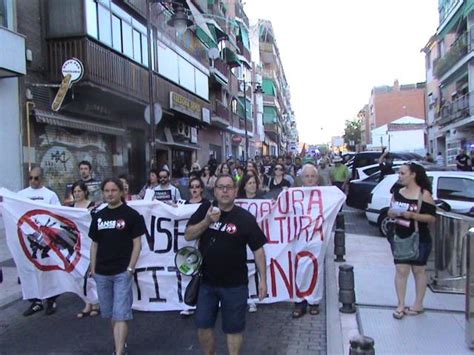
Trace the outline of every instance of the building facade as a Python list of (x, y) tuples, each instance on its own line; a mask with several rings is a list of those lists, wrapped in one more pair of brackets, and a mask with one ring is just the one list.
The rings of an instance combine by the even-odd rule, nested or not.
[(430, 152), (435, 155), (441, 152), (445, 158), (447, 165), (455, 166), (455, 158), (462, 147), (469, 153), (474, 151), (474, 96), (470, 94), (474, 89), (474, 35), (474, 0), (439, 0), (439, 25), (435, 35), (428, 42), (423, 49), (425, 55), (427, 87), (426, 94), (426, 109), (428, 120), (428, 147)]
[[(2, 142), (2, 154), (0, 154), (0, 165), (4, 170), (0, 177), (0, 187), (5, 187), (11, 190), (16, 191), (23, 187), (22, 165), (24, 154), (28, 155), (28, 151), (23, 151), (20, 139), (13, 139), (21, 136), (22, 132), (23, 113), (26, 108), (22, 103), (20, 97), (20, 85), (21, 79), (26, 73), (26, 62), (27, 54), (25, 44), (25, 37), (19, 33), (17, 17), (17, 4), (15, 0), (5, 0), (0, 2), (0, 41), (2, 48), (0, 52), (0, 142)], [(31, 51), (28, 56), (30, 59)]]

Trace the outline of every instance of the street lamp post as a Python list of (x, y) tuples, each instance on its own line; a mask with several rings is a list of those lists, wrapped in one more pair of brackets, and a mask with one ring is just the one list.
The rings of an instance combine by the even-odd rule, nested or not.
[(147, 17), (147, 38), (148, 60), (148, 68), (149, 90), (149, 97), (148, 99), (149, 103), (150, 125), (150, 168), (154, 168), (156, 156), (156, 123), (154, 106), (153, 73), (152, 62), (153, 54), (152, 56), (153, 49), (151, 41), (151, 32), (152, 32), (150, 15), (151, 17), (151, 8), (152, 0), (147, 0), (146, 19)]
[(177, 33), (184, 33), (188, 27), (192, 25), (193, 23), (186, 14), (183, 6), (181, 3), (167, 0), (146, 0), (147, 39), (148, 59), (148, 83), (149, 97), (148, 97), (150, 121), (150, 168), (155, 168), (156, 158), (156, 118), (154, 100), (153, 65), (152, 67), (153, 53), (153, 48), (151, 40), (152, 29), (151, 20), (151, 5), (154, 3), (161, 3), (165, 8), (156, 15), (158, 16), (165, 11), (170, 11), (167, 7), (163, 5), (165, 3), (172, 6), (174, 11), (171, 19), (167, 21), (168, 25), (175, 28)]

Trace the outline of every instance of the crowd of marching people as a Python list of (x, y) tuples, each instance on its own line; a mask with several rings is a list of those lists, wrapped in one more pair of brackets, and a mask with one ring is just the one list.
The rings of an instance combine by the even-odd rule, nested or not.
[[(126, 205), (126, 201), (141, 199), (146, 200), (156, 200), (175, 206), (182, 204), (200, 204), (207, 207), (191, 218), (196, 224), (187, 228), (200, 228), (201, 224), (212, 236), (212, 223), (241, 207), (234, 207), (233, 199), (276, 199), (281, 191), (290, 187), (335, 185), (345, 192), (350, 176), (348, 168), (343, 164), (340, 156), (319, 155), (302, 157), (282, 156), (278, 157), (262, 156), (245, 162), (231, 158), (219, 163), (212, 155), (206, 165), (202, 166), (197, 162), (192, 163), (190, 169), (185, 169), (185, 176), (173, 181), (167, 165), (149, 171), (148, 178), (142, 189), (134, 194), (129, 189), (129, 183), (126, 176), (113, 177), (98, 181), (93, 178), (92, 164), (86, 160), (78, 163), (79, 180), (69, 185), (63, 203), (66, 207), (87, 209), (92, 213), (92, 220), (89, 233), (91, 245), (89, 276), (94, 278), (97, 285), (99, 304), (86, 304), (77, 315), (78, 319), (100, 315), (106, 318), (111, 318), (114, 336), (116, 353), (126, 353), (127, 323), (132, 318), (131, 307), (133, 300), (131, 282), (141, 246), (140, 241), (146, 230), (143, 217)], [(43, 185), (43, 170), (36, 166), (30, 172), (29, 187), (19, 192), (23, 197), (55, 205), (61, 204), (57, 194)], [(23, 316), (30, 316), (45, 309), (45, 314), (50, 315), (56, 312), (58, 294), (45, 300), (32, 299)], [(260, 259), (264, 260), (263, 245), (266, 239), (256, 226), (251, 246)], [(311, 315), (319, 314), (319, 305), (309, 305), (304, 301), (296, 304), (291, 317), (298, 318), (304, 315), (308, 307)], [(196, 315), (196, 321), (205, 325), (212, 321), (212, 317), (203, 320), (203, 314)], [(232, 329), (242, 331), (243, 323), (237, 324), (230, 320)], [(181, 311), (183, 316), (194, 315), (194, 307)], [(254, 300), (248, 306), (248, 312), (257, 312), (257, 307)], [(242, 338), (230, 336), (231, 343), (240, 343)], [(265, 278), (265, 264), (263, 260), (259, 273)], [(212, 206), (220, 206), (216, 216)], [(267, 293), (262, 288), (260, 298)], [(247, 304), (247, 295), (241, 300)], [(211, 335), (206, 333), (205, 338), (210, 339)], [(120, 233), (120, 244), (116, 241)], [(248, 211), (239, 211), (246, 215)], [(241, 222), (239, 217), (235, 223)]]
[[(306, 157), (278, 156), (258, 156), (246, 162), (231, 158), (219, 163), (212, 155), (205, 166), (196, 161), (187, 169), (182, 169), (184, 176), (173, 181), (167, 165), (149, 171), (145, 185), (135, 195), (129, 188), (127, 176), (111, 177), (99, 182), (93, 178), (92, 164), (82, 160), (78, 165), (80, 179), (69, 185), (63, 204), (72, 208), (88, 209), (93, 214), (88, 236), (91, 240), (89, 276), (96, 281), (99, 304), (85, 304), (76, 318), (98, 316), (111, 319), (116, 354), (127, 354), (128, 321), (132, 319), (132, 280), (141, 248), (141, 240), (147, 233), (143, 216), (127, 205), (127, 201), (140, 199), (161, 201), (175, 207), (181, 204), (201, 204), (189, 219), (184, 236), (186, 240), (199, 239), (199, 250), (203, 253), (202, 278), (196, 308), (191, 307), (180, 312), (185, 316), (194, 314), (201, 346), (207, 355), (215, 352), (213, 331), (219, 307), (222, 313), (224, 334), (226, 333), (229, 353), (238, 354), (242, 343), (246, 312), (257, 312), (256, 301), (248, 301), (247, 246), (253, 251), (260, 279), (258, 297), (261, 301), (267, 295), (265, 253), (263, 246), (267, 242), (253, 215), (234, 204), (235, 199), (276, 199), (281, 191), (292, 187), (335, 186), (346, 194), (351, 174), (340, 155), (320, 154)], [(400, 190), (394, 190), (389, 215), (396, 220), (395, 235), (391, 244), (396, 266), (395, 284), (399, 304), (392, 316), (398, 320), (407, 315), (417, 315), (423, 313), (423, 300), (426, 287), (426, 263), (431, 250), (431, 239), (427, 225), (433, 222), (436, 208), (431, 195), (431, 185), (423, 166), (409, 161), (400, 168)], [(62, 204), (56, 193), (44, 186), (42, 168), (36, 167), (29, 172), (29, 187), (18, 192), (23, 197), (53, 205)], [(33, 298), (23, 316), (30, 316), (44, 309), (47, 316), (56, 312), (58, 294), (43, 300)], [(306, 314), (319, 315), (319, 305), (303, 301), (295, 303), (291, 316), (296, 319)], [(414, 257), (406, 258), (396, 246), (402, 240), (407, 240), (419, 235), (419, 246)], [(414, 274), (417, 293), (413, 306), (405, 307), (405, 293), (407, 280), (410, 269)], [(33, 256), (40, 252), (42, 258), (47, 257), (48, 247), (37, 248), (31, 240)], [(381, 171), (384, 172), (387, 154), (383, 153), (379, 161)]]

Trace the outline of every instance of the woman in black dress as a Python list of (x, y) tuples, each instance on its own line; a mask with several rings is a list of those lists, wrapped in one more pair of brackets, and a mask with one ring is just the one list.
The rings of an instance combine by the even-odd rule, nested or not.
[[(415, 223), (418, 223), (419, 237), (419, 255), (416, 260), (404, 261), (394, 260), (396, 266), (395, 285), (398, 301), (397, 309), (393, 312), (393, 317), (397, 319), (401, 319), (406, 315), (418, 315), (423, 312), (423, 300), (425, 295), (427, 284), (426, 265), (432, 246), (432, 242), (428, 227), (428, 223), (435, 222), (436, 208), (432, 196), (432, 190), (431, 183), (427, 176), (424, 168), (420, 165), (412, 162), (404, 164), (400, 167), (399, 174), (399, 181), (402, 187), (393, 191), (391, 206), (388, 212), (389, 217), (396, 219), (395, 228), (395, 234), (402, 239), (408, 237), (416, 230)], [(412, 306), (408, 308), (405, 307), (405, 300), (407, 281), (411, 269), (414, 276), (416, 289), (416, 299)]]

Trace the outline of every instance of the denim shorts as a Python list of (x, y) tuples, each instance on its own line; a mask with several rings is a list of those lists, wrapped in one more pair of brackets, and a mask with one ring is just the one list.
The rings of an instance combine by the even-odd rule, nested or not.
[(197, 328), (204, 329), (214, 328), (220, 303), (221, 307), (222, 323), (222, 329), (225, 334), (233, 334), (242, 333), (245, 328), (245, 321), (247, 310), (248, 286), (244, 285), (235, 287), (215, 287), (203, 282), (200, 287), (199, 292), (195, 315), (195, 321)]
[(93, 277), (96, 283), (100, 307), (100, 312), (103, 318), (111, 318), (115, 321), (125, 321), (133, 319), (132, 310), (133, 297), (132, 286), (132, 282), (133, 278), (128, 271), (114, 275), (106, 275), (94, 274)]

